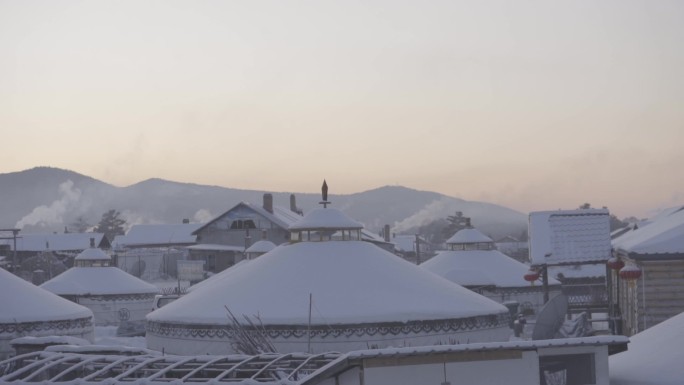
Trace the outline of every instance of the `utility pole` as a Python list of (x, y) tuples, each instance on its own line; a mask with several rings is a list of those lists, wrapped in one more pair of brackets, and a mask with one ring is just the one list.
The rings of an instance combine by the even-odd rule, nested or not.
[(0, 239), (9, 240), (13, 240), (13, 253), (12, 268), (12, 272), (16, 275), (18, 271), (17, 250), (17, 244), (16, 246), (18, 235), (20, 229), (10, 228), (12, 229), (0, 229), (0, 232), (11, 232), (13, 236), (4, 237), (0, 237)]

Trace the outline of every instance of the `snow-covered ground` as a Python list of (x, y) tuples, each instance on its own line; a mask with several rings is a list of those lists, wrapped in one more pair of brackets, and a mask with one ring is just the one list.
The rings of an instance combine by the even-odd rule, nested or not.
[(146, 347), (145, 337), (116, 337), (117, 326), (95, 326), (95, 340), (94, 344), (108, 346), (124, 346), (142, 348)]

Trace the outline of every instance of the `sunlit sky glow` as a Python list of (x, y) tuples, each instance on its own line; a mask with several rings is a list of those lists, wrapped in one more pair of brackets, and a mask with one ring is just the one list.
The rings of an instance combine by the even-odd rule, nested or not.
[(328, 178), (333, 193), (350, 193), (396, 184), (472, 200), (488, 201), (523, 211), (574, 208), (585, 202), (608, 207), (619, 216), (647, 216), (650, 210), (684, 203), (684, 2), (680, 1), (347, 1), (70, 1), (0, 0), (0, 173), (13, 172), (39, 166), (66, 168), (122, 187), (153, 177), (185, 182), (270, 191), (316, 192), (322, 178)]

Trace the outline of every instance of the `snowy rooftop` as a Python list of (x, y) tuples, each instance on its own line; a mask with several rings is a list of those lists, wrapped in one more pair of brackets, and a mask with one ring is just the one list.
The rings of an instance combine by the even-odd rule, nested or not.
[[(31, 251), (35, 252), (48, 250), (53, 251), (80, 251), (90, 247), (90, 239), (94, 237), (96, 246), (101, 246), (104, 236), (102, 233), (62, 233), (26, 234), (19, 232), (16, 242), (17, 251)], [(0, 240), (0, 243), (9, 245), (13, 249), (13, 239)]]
[(311, 293), (316, 311), (311, 324), (351, 324), (385, 322), (405, 322), (419, 320), (436, 320), (505, 313), (507, 309), (501, 305), (411, 264), (367, 242), (357, 241), (329, 241), (325, 242), (302, 242), (281, 246), (223, 276), (212, 278), (214, 283), (204, 285), (147, 316), (148, 321), (209, 324), (225, 324), (227, 315), (224, 305), (229, 306), (232, 314), (259, 315), (264, 324), (296, 325), (306, 324), (309, 311), (309, 297)]
[(461, 244), (484, 243), (493, 243), (494, 241), (489, 237), (485, 235), (478, 230), (474, 228), (467, 228), (459, 231), (446, 241), (447, 244)]
[(284, 229), (285, 229), (303, 217), (301, 215), (286, 208), (274, 205), (273, 208), (273, 212), (270, 212), (263, 207), (259, 205), (246, 202), (240, 202), (240, 203), (211, 221), (197, 228), (192, 234), (196, 234), (204, 228), (210, 225), (232, 211), (237, 209), (242, 206), (251, 210), (270, 220), (277, 225)]
[(246, 249), (245, 252), (250, 253), (265, 253), (270, 251), (277, 247), (273, 242), (266, 240), (261, 240), (256, 242)]
[(159, 291), (156, 286), (150, 284), (131, 275), (116, 267), (109, 267), (73, 267), (59, 275), (44, 283), (40, 287), (53, 293), (60, 295), (103, 295), (156, 293)]
[(105, 252), (98, 248), (89, 248), (79, 253), (75, 258), (75, 260), (90, 261), (102, 261), (106, 260), (107, 261), (111, 260), (111, 257), (105, 253)]
[(204, 225), (200, 223), (195, 223), (191, 224), (155, 224), (133, 225), (124, 236), (117, 237), (114, 247), (129, 247), (142, 246), (194, 244), (196, 241), (196, 236), (192, 233)]
[(4, 269), (0, 269), (0, 316), (0, 323), (17, 323), (47, 321), (80, 319), (93, 316), (92, 312), (87, 308), (62, 298), (29, 282), (25, 281)]
[(636, 258), (644, 257), (649, 258), (647, 254), (657, 258), (657, 254), (684, 254), (684, 207), (681, 207), (677, 210), (668, 210), (666, 215), (661, 215), (646, 225), (623, 235), (613, 241), (613, 247), (619, 251), (625, 252)]
[[(420, 267), (439, 275), (463, 286), (493, 286), (505, 288), (522, 287), (529, 287), (530, 283), (523, 279), (530, 267), (496, 250), (455, 250), (453, 251), (441, 251), (434, 257), (421, 264)], [(561, 285), (557, 280), (550, 278), (549, 285)]]
[(604, 209), (579, 209), (575, 210), (534, 212), (529, 215), (530, 256), (533, 264), (562, 264), (600, 262), (606, 262), (611, 257), (611, 246), (609, 220), (609, 211)]
[(359, 230), (363, 228), (362, 224), (350, 218), (339, 210), (332, 208), (317, 208), (312, 210), (299, 220), (289, 226), (289, 230), (293, 231), (306, 230), (330, 230), (357, 229)]
[[(416, 236), (414, 235), (397, 235), (392, 237), (391, 241), (395, 246), (397, 250), (405, 252), (415, 252), (415, 248)], [(419, 237), (420, 241), (425, 241), (424, 239)]]
[(684, 378), (684, 367), (682, 363), (682, 343), (684, 339), (684, 312), (635, 335), (630, 338), (629, 350), (610, 357), (610, 379), (612, 385), (640, 385), (647, 384), (670, 385), (681, 385)]
[(198, 245), (187, 246), (186, 249), (193, 250), (219, 251), (234, 251), (241, 252), (244, 250), (244, 246), (225, 245), (221, 244), (196, 244)]

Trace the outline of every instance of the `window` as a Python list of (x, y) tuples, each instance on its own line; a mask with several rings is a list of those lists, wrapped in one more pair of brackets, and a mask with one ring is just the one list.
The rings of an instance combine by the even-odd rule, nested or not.
[(585, 354), (575, 354), (548, 356), (540, 357), (540, 385), (584, 385), (596, 383), (595, 364), (594, 354), (589, 353)]
[(231, 230), (244, 229), (256, 229), (256, 227), (254, 221), (250, 219), (243, 220), (239, 219), (240, 220), (234, 220), (231, 224), (230, 228)]

